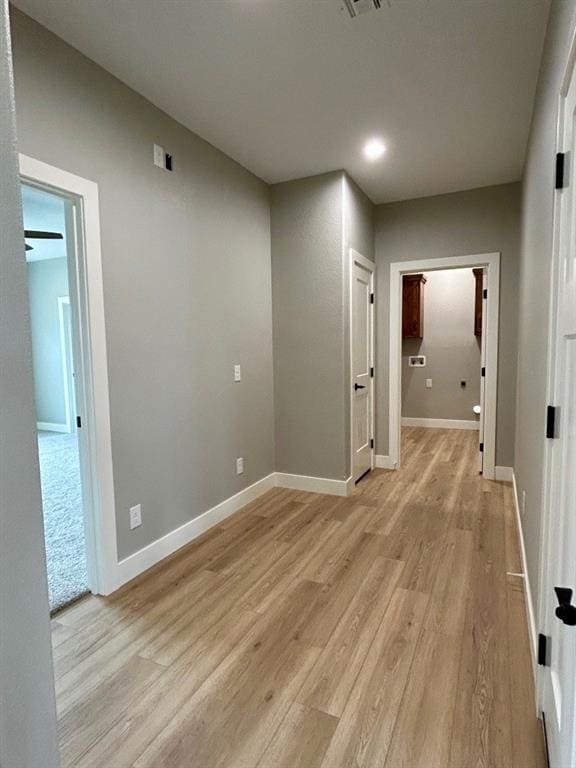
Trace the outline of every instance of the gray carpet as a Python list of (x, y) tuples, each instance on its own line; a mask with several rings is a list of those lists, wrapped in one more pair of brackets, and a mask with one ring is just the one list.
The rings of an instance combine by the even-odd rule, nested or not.
[(38, 435), (46, 549), (50, 605), (52, 612), (88, 592), (87, 584), (84, 529), (77, 435), (42, 431)]

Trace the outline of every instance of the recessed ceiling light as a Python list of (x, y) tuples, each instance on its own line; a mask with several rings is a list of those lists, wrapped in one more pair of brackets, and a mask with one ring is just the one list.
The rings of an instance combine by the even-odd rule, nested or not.
[(363, 150), (365, 157), (370, 161), (374, 161), (382, 157), (386, 150), (385, 146), (381, 139), (377, 138), (372, 138), (365, 143)]

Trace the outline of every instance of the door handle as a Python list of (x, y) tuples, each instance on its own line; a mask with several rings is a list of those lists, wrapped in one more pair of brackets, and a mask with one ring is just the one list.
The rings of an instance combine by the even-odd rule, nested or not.
[(569, 588), (555, 587), (554, 590), (556, 594), (559, 605), (556, 609), (555, 614), (565, 625), (572, 626), (576, 626), (576, 606), (572, 605), (571, 602), (573, 591)]
[(365, 385), (361, 385), (356, 383), (354, 385), (355, 392), (356, 391), (360, 389), (364, 389), (366, 388)]

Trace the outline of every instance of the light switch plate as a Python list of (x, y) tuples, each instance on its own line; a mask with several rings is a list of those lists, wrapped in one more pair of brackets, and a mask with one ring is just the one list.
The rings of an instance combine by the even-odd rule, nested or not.
[(243, 459), (244, 458), (240, 457), (236, 459), (236, 467), (237, 475), (243, 474), (244, 469), (243, 466)]
[(432, 388), (432, 380), (431, 378), (427, 378), (425, 384), (426, 388)]
[(241, 366), (238, 364), (234, 366), (234, 381), (236, 382), (240, 382), (241, 380)]
[(165, 158), (164, 149), (161, 145), (153, 144), (153, 151), (154, 165), (164, 169), (165, 165)]

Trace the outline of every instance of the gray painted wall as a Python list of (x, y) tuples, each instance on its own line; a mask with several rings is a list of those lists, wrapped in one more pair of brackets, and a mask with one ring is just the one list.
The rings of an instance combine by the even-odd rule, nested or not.
[(345, 480), (347, 469), (345, 370), (345, 326), (343, 255), (343, 173), (336, 172), (272, 186), (272, 253), (276, 438), (276, 470), (282, 472)]
[(5, 768), (56, 768), (59, 764), (51, 651), (48, 598), (44, 547), (33, 388), (31, 343), (27, 296), (26, 267), (22, 224), (8, 23), (8, 8), (5, 0), (0, 5), (0, 214), (0, 381), (1, 397), (0, 420), (0, 767)]
[(516, 385), (518, 262), (519, 255), (520, 184), (516, 183), (378, 206), (376, 210), (377, 316), (377, 410), (376, 443), (377, 453), (386, 455), (388, 451), (388, 414), (389, 266), (390, 262), (497, 251), (501, 251), (501, 286), (499, 364), (496, 460), (498, 465), (510, 466), (514, 464), (515, 399)]
[(569, 42), (573, 34), (576, 3), (572, 0), (553, 0), (540, 73), (523, 182), (522, 241), (519, 282), (520, 286), (517, 421), (515, 468), (519, 493), (526, 490), (526, 504), (523, 525), (529, 574), (534, 601), (538, 597), (540, 528), (542, 511), (542, 477), (546, 396), (546, 370), (550, 277), (552, 246), (554, 187), (554, 155), (556, 151), (557, 108), (560, 86), (567, 60)]
[(345, 233), (346, 244), (348, 248), (353, 248), (367, 258), (374, 261), (375, 255), (375, 225), (374, 221), (375, 207), (371, 201), (352, 179), (344, 173), (344, 199)]
[(27, 263), (32, 339), (36, 410), (38, 421), (66, 425), (66, 415), (58, 301), (58, 297), (68, 296), (68, 278), (66, 257), (32, 262)]
[[(274, 470), (274, 442), (269, 190), (265, 184), (23, 14), (13, 10), (14, 56), (20, 151), (99, 183), (112, 436), (119, 553), (122, 558), (188, 521)], [(152, 165), (152, 143), (157, 142), (174, 155), (173, 174)], [(129, 531), (129, 507), (142, 503), (143, 526)], [(233, 383), (233, 365), (242, 364), (243, 382)], [(245, 474), (236, 476), (235, 459), (244, 456)]]
[[(472, 269), (455, 269), (424, 273), (427, 281), (424, 287), (424, 339), (405, 339), (402, 343), (402, 416), (409, 417), (478, 421), (473, 412), (473, 406), (480, 403), (480, 340), (474, 334), (475, 278)], [(426, 355), (426, 366), (422, 368), (408, 366), (409, 355)], [(433, 385), (431, 389), (426, 388), (425, 381), (430, 378)], [(467, 381), (466, 388), (461, 387), (461, 380)]]
[(350, 474), (350, 373), (349, 350), (349, 249), (353, 248), (368, 258), (374, 259), (374, 239), (373, 204), (344, 171), (326, 174), (272, 186), (272, 251), (276, 441), (276, 469), (281, 472), (345, 480)]

